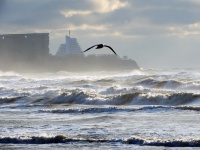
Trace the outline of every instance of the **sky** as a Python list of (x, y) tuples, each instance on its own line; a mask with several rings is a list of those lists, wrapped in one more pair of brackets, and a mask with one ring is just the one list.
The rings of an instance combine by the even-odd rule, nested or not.
[[(65, 37), (71, 30), (71, 37), (76, 37), (83, 51), (84, 50), (93, 45), (102, 43), (110, 46), (117, 52), (120, 57), (126, 56), (136, 61), (140, 67), (145, 68), (200, 68), (200, 0), (0, 0), (0, 34), (27, 33), (33, 33), (48, 32), (50, 35), (50, 45), (49, 47), (52, 54), (55, 54), (60, 44), (65, 42)], [(112, 54), (110, 50), (105, 49), (97, 50), (89, 50), (87, 54)]]

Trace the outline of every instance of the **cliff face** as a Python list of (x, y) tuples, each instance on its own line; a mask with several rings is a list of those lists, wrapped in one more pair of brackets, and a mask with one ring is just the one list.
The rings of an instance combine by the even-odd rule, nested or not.
[(63, 71), (74, 72), (99, 71), (109, 71), (126, 70), (130, 70), (139, 69), (138, 65), (137, 64), (134, 60), (128, 59), (125, 60), (120, 58), (113, 55), (104, 55), (98, 56), (92, 55), (86, 56), (88, 57), (73, 55), (72, 55), (65, 57), (51, 56), (33, 61), (26, 61), (28, 62), (9, 60), (5, 60), (0, 62), (0, 70), (7, 71), (15, 71), (22, 72), (20, 71), (27, 72), (48, 72)]

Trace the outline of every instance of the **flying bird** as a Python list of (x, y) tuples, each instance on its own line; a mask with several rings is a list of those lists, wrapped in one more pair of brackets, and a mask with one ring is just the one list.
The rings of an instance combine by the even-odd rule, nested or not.
[(95, 45), (91, 47), (90, 47), (84, 51), (82, 52), (85, 52), (91, 49), (96, 46), (97, 46), (96, 49), (100, 49), (104, 47), (106, 47), (110, 49), (110, 51), (111, 49), (113, 53), (117, 55), (116, 52), (112, 49), (113, 48), (107, 45), (102, 44), (98, 44), (96, 45)]

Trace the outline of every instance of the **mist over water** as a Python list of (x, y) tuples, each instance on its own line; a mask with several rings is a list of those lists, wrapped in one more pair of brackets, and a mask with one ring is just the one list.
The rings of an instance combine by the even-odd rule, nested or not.
[[(199, 0), (170, 1), (114, 0), (103, 0), (99, 1), (87, 0), (74, 1), (70, 0), (55, 1), (51, 0), (0, 0), (0, 132), (0, 149), (26, 150), (45, 149), (78, 149), (121, 150), (126, 149), (149, 150), (153, 149), (187, 150), (200, 149), (200, 69), (143, 69), (139, 67), (194, 67), (199, 68), (200, 61), (199, 56), (200, 5)], [(88, 55), (92, 54), (114, 54), (108, 48), (96, 49), (82, 53), (89, 47), (100, 42), (111, 46), (118, 55)], [(67, 37), (67, 32), (70, 37), (75, 37), (68, 44)], [(50, 52), (61, 56), (50, 54)]]
[(15, 56), (11, 57), (5, 55), (4, 57), (0, 56), (0, 69), (7, 72), (10, 71), (18, 72), (31, 73), (29, 72), (34, 73), (57, 72), (61, 71), (72, 72), (84, 72), (97, 71), (95, 72), (102, 71), (117, 71), (130, 70), (139, 69), (139, 67), (137, 63), (133, 60), (126, 57), (125, 59), (118, 56), (112, 55), (90, 55), (86, 56), (82, 55), (72, 55), (60, 57), (61, 56), (47, 55), (46, 57), (37, 59), (24, 59), (16, 58)]
[(1, 128), (0, 145), (9, 148), (27, 149), (22, 144), (27, 144), (28, 148), (32, 148), (31, 144), (37, 144), (33, 147), (40, 147), (53, 149), (52, 144), (56, 144), (57, 149), (67, 148), (76, 149), (84, 144), (85, 148), (104, 147), (112, 149), (140, 148), (144, 149), (157, 148), (157, 146), (178, 147), (200, 147), (199, 132), (200, 92), (200, 70), (196, 69), (171, 69), (165, 70), (139, 69), (141, 70), (113, 71), (73, 72), (60, 71), (53, 73), (32, 73), (0, 72), (0, 124)]

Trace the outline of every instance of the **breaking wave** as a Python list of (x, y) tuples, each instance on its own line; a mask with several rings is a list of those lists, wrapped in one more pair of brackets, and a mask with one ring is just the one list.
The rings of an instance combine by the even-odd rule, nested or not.
[(24, 97), (7, 97), (3, 98), (0, 98), (0, 104), (4, 104), (15, 103), (17, 101), (22, 99)]
[(200, 94), (188, 93), (181, 92), (177, 93), (162, 93), (142, 92), (137, 92), (118, 94), (103, 95), (93, 92), (77, 90), (71, 90), (73, 91), (64, 92), (60, 94), (58, 93), (52, 92), (48, 92), (41, 95), (26, 96), (22, 97), (18, 96), (16, 97), (0, 98), (0, 104), (22, 103), (27, 105), (32, 104), (42, 104), (46, 105), (57, 104), (73, 104), (94, 105), (165, 105), (169, 106), (182, 105), (197, 103), (197, 105), (200, 100)]
[(149, 77), (151, 78), (144, 79), (140, 81), (135, 83), (136, 85), (140, 86), (149, 87), (147, 88), (163, 89), (172, 89), (189, 90), (199, 90), (200, 86), (200, 83), (197, 81), (193, 82), (195, 81), (186, 80), (188, 81), (181, 81), (181, 80), (179, 81), (170, 79), (166, 80), (157, 80), (153, 78)]
[(129, 108), (111, 107), (98, 107), (82, 108), (78, 108), (60, 109), (42, 109), (37, 112), (42, 113), (52, 113), (71, 114), (77, 114), (94, 113), (110, 113), (127, 112), (145, 111), (153, 110), (151, 111), (156, 111), (160, 110), (161, 111), (174, 110), (178, 110), (195, 111), (200, 111), (200, 106), (145, 106), (147, 107), (133, 108)]
[(72, 143), (81, 142), (94, 143), (92, 142), (99, 143), (112, 143), (131, 144), (143, 146), (155, 146), (174, 147), (200, 147), (200, 139), (186, 139), (188, 140), (182, 139), (166, 139), (168, 140), (163, 139), (151, 138), (153, 139), (147, 138), (149, 139), (145, 138), (134, 136), (127, 139), (105, 139), (85, 138), (76, 138), (70, 137), (63, 135), (59, 135), (50, 137), (40, 136), (31, 136), (11, 137), (0, 137), (0, 143), (13, 144), (44, 144), (63, 143)]
[(150, 86), (148, 87), (158, 88), (165, 87), (165, 86), (170, 84), (170, 87), (176, 87), (181, 85), (181, 82), (175, 81), (176, 80), (163, 81), (159, 81), (152, 78), (150, 78), (137, 82), (138, 85)]
[(73, 104), (96, 105), (166, 105), (170, 106), (179, 105), (183, 105), (200, 102), (200, 92), (199, 94), (200, 85), (199, 76), (194, 73), (173, 73), (168, 74), (160, 73), (153, 74), (150, 72), (142, 73), (144, 74), (128, 73), (104, 74), (100, 77), (99, 73), (78, 75), (80, 74), (61, 73), (56, 75), (52, 74), (45, 74), (40, 76), (28, 75), (21, 75), (14, 73), (0, 73), (0, 104), (7, 104), (19, 102), (24, 96), (23, 101), (26, 104)]
[(74, 104), (95, 105), (167, 105), (171, 106), (176, 105), (182, 105), (189, 104), (196, 101), (200, 100), (200, 94), (188, 93), (161, 93), (141, 92), (136, 92), (124, 94), (112, 95), (100, 95), (95, 93), (79, 91), (73, 91), (71, 92), (65, 92), (57, 96), (48, 98), (43, 98), (39, 100), (36, 100), (35, 103), (38, 102), (46, 104)]

